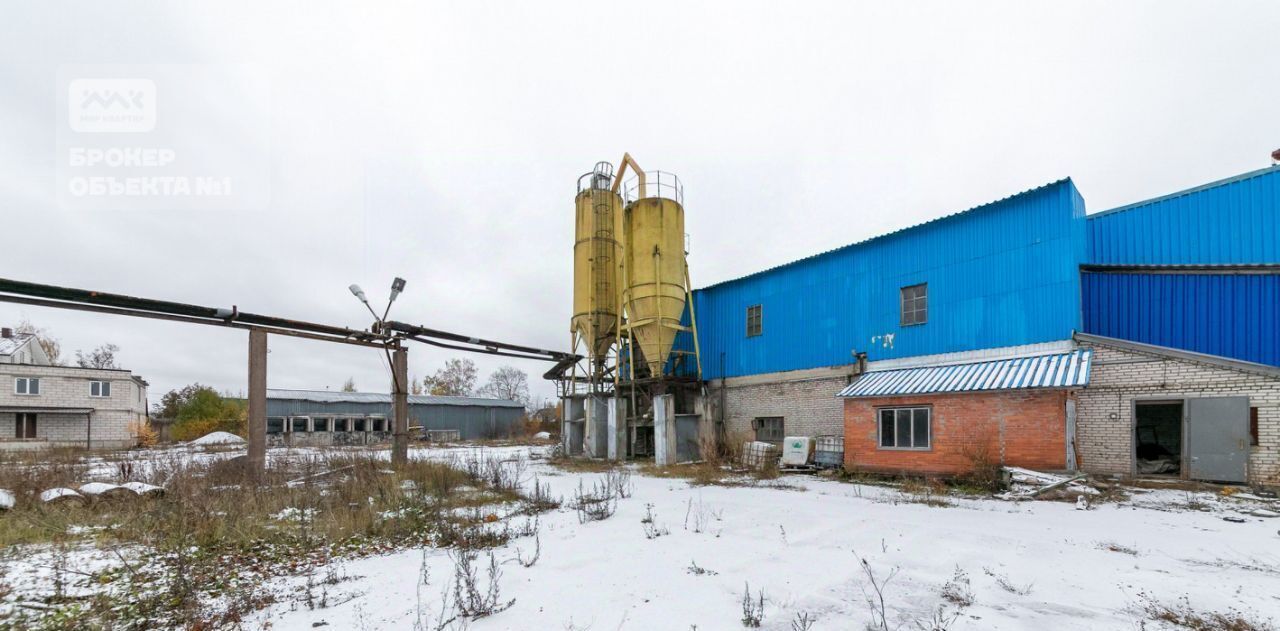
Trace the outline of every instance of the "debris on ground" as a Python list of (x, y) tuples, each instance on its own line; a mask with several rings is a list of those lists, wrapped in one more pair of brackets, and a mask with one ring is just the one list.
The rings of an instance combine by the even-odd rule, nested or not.
[(1079, 501), (1086, 495), (1096, 495), (1101, 492), (1089, 484), (1085, 474), (1065, 475), (1046, 473), (1018, 467), (1004, 467), (1003, 470), (1006, 477), (1010, 482), (1008, 491), (996, 495), (997, 499), (1013, 500), (1032, 499), (1059, 490), (1069, 493), (1080, 494), (1077, 500), (1079, 509), (1087, 509), (1087, 499), (1081, 507)]

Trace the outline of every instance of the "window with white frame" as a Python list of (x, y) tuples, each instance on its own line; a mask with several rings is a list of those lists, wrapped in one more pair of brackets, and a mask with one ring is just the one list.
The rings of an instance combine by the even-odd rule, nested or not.
[(900, 291), (901, 303), (901, 313), (900, 322), (902, 326), (922, 324), (927, 321), (927, 283), (903, 287)]
[(308, 417), (294, 417), (290, 419), (290, 432), (295, 433), (304, 433), (308, 431)]
[(19, 377), (15, 379), (14, 393), (20, 395), (40, 395), (40, 378)]
[(266, 420), (266, 433), (271, 434), (276, 434), (283, 433), (285, 425), (285, 419), (281, 417), (268, 417)]
[(90, 397), (103, 398), (111, 396), (110, 382), (104, 381), (90, 381)]
[(878, 410), (879, 420), (878, 427), (879, 439), (878, 444), (880, 449), (903, 449), (926, 450), (931, 448), (931, 407), (902, 407), (900, 408), (882, 408)]

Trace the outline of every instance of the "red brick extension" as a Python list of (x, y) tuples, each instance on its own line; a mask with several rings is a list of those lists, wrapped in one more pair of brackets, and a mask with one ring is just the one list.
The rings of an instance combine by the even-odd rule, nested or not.
[[(845, 430), (845, 465), (847, 469), (878, 472), (946, 475), (967, 472), (973, 465), (973, 456), (985, 447), (993, 463), (1045, 470), (1058, 470), (1066, 468), (1065, 433), (1066, 421), (1065, 404), (1071, 394), (1063, 390), (1024, 390), (989, 393), (955, 393), (846, 400), (844, 412)], [(895, 406), (923, 406), (932, 406), (932, 447), (926, 451), (882, 450), (877, 448), (877, 408)]]

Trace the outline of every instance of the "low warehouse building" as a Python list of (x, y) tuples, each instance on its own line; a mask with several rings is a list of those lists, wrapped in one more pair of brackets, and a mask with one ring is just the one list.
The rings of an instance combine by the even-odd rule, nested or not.
[[(346, 445), (369, 444), (391, 440), (392, 400), (390, 394), (347, 392), (269, 389), (267, 400), (267, 426), (268, 444), (301, 446)], [(411, 433), (428, 432), (446, 436), (456, 431), (456, 439), (469, 440), (506, 437), (511, 435), (524, 415), (524, 406), (517, 401), (489, 398), (409, 395), (410, 428), (419, 428)]]

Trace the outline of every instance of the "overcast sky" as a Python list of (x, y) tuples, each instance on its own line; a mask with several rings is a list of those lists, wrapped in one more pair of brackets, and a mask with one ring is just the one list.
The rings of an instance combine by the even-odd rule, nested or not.
[[(1094, 212), (1266, 166), (1280, 142), (1280, 2), (1160, 2), (834, 3), (275, 3), (3, 2), (0, 32), (0, 277), (196, 303), (364, 328), (371, 318), (345, 289), (355, 281), (381, 304), (392, 276), (409, 280), (394, 316), (437, 328), (543, 347), (568, 346), (575, 179), (597, 162), (631, 152), (645, 168), (675, 172), (684, 181), (692, 282), (706, 285), (967, 208), (1070, 175)], [(153, 383), (152, 402), (165, 391), (194, 381), (237, 392), (245, 389), (247, 336), (241, 331), (0, 304), (0, 322), (11, 326), (24, 317), (51, 330), (69, 356), (107, 341), (120, 345), (121, 364)], [(244, 170), (235, 190), (256, 192), (233, 208), (207, 208), (183, 199), (125, 200), (115, 209), (81, 207), (66, 201), (65, 147), (104, 140), (132, 146), (179, 144), (180, 167), (203, 159)], [(153, 134), (68, 134), (66, 109), (69, 78), (132, 78), (159, 75), (159, 125)], [(362, 391), (387, 390), (386, 361), (375, 351), (272, 337), (269, 369), (271, 387), (335, 389), (350, 375)], [(235, 68), (231, 102), (195, 90), (209, 69)], [(414, 347), (410, 372), (423, 377), (451, 355), (441, 349)], [(530, 375), (535, 395), (552, 396), (540, 362), (516, 361)], [(476, 355), (482, 377), (504, 361)], [(114, 64), (105, 75), (83, 66)]]

